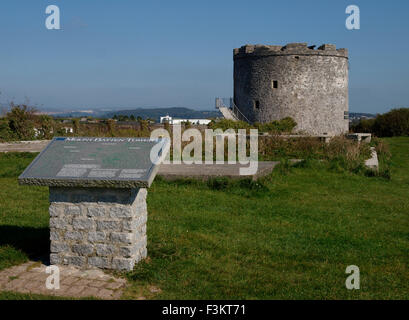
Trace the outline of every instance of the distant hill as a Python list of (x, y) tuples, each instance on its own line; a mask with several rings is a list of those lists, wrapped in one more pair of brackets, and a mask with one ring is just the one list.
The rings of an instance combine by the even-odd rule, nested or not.
[(56, 118), (77, 118), (88, 117), (88, 116), (96, 118), (104, 118), (105, 116), (105, 112), (95, 111), (90, 112), (82, 111), (69, 111), (67, 112), (49, 112), (45, 113)]
[[(150, 118), (159, 122), (160, 117), (168, 115), (174, 118), (195, 119), (206, 119), (219, 117), (223, 117), (221, 113), (217, 110), (204, 110), (200, 111), (187, 108), (177, 107), (171, 107), (167, 108), (154, 108), (150, 109), (146, 108), (141, 108), (126, 110), (110, 111), (92, 110), (88, 112), (86, 111), (81, 111), (51, 112), (47, 113), (57, 118), (66, 117), (85, 117), (89, 116), (99, 118), (111, 118), (115, 115), (125, 115), (129, 116), (134, 115), (135, 119), (139, 116), (144, 119)], [(367, 113), (349, 112), (349, 119), (357, 121), (363, 118), (375, 118), (376, 114)]]
[(361, 113), (353, 112), (349, 112), (349, 117), (352, 118), (358, 119), (363, 118), (375, 118), (376, 116), (375, 114), (367, 113)]
[(140, 117), (144, 119), (150, 118), (159, 121), (160, 117), (168, 115), (175, 118), (194, 119), (206, 119), (211, 118), (222, 117), (222, 114), (217, 110), (209, 110), (201, 111), (184, 108), (170, 107), (172, 108), (154, 108), (152, 109), (140, 108), (132, 110), (124, 110), (112, 111), (105, 113), (104, 117), (111, 118), (115, 115), (124, 115), (129, 116), (133, 115), (135, 118)]

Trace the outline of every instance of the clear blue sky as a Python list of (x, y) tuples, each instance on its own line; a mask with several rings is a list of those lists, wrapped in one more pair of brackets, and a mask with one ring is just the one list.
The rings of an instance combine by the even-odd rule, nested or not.
[[(159, 107), (177, 106), (198, 109), (212, 109), (215, 96), (230, 97), (233, 89), (232, 74), (233, 70), (232, 49), (248, 43), (277, 44), (283, 45), (290, 42), (307, 42), (311, 44), (333, 43), (350, 51), (350, 110), (357, 112), (384, 112), (392, 108), (409, 106), (409, 1), (316, 0), (312, 1), (205, 0), (195, 1), (73, 0), (2, 0), (0, 4), (0, 102), (5, 103), (12, 100), (22, 103), (26, 99), (40, 107), (65, 109)], [(345, 8), (351, 4), (359, 5), (361, 12), (361, 30), (348, 31), (345, 27)], [(61, 30), (46, 30), (45, 25), (45, 8), (53, 3), (61, 9)]]

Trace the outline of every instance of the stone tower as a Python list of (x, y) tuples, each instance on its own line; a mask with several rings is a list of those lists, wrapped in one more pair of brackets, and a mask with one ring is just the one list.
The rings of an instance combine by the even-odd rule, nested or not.
[(316, 49), (312, 46), (308, 47), (306, 43), (292, 43), (285, 46), (247, 45), (234, 49), (234, 101), (238, 109), (252, 122), (269, 122), (291, 116), (297, 123), (296, 131), (316, 135), (335, 135), (347, 133), (349, 128), (348, 111), (348, 54), (347, 49), (336, 49), (335, 45), (325, 44)]

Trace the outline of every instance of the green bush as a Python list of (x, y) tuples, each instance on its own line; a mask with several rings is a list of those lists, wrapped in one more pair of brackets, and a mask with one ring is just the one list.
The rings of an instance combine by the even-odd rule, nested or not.
[(38, 139), (51, 139), (53, 136), (54, 131), (57, 131), (55, 124), (55, 123), (52, 117), (45, 115), (41, 115), (36, 119), (37, 121), (36, 126), (38, 129), (38, 133), (36, 137)]
[(242, 121), (237, 121), (225, 119), (220, 119), (218, 120), (213, 120), (209, 123), (208, 127), (213, 130), (217, 129), (221, 129), (224, 131), (228, 129), (232, 129), (236, 130), (241, 129), (248, 129), (253, 128), (251, 125), (246, 122)]
[(399, 109), (394, 109), (384, 114), (379, 115), (374, 119), (366, 119), (362, 120), (357, 124), (351, 127), (353, 132), (365, 132), (372, 133), (379, 137), (407, 136), (409, 135), (409, 108), (403, 108)]
[(35, 118), (34, 114), (35, 110), (25, 105), (12, 105), (11, 110), (7, 113), (7, 117), (9, 121), (9, 127), (15, 136), (20, 140), (31, 140), (35, 138), (34, 123), (34, 118)]
[(380, 137), (405, 136), (409, 136), (409, 108), (402, 108), (400, 109), (394, 109), (389, 112), (382, 115), (378, 115), (375, 120), (373, 127), (373, 133)]
[(361, 133), (371, 133), (373, 132), (373, 128), (375, 121), (375, 119), (361, 119), (357, 124), (353, 124), (350, 129), (354, 132)]
[(209, 128), (214, 130), (215, 129), (221, 129), (224, 131), (228, 129), (232, 129), (236, 130), (241, 129), (258, 129), (259, 132), (267, 132), (275, 134), (276, 133), (290, 133), (294, 129), (297, 124), (292, 118), (288, 117), (279, 120), (274, 121), (267, 123), (259, 123), (257, 122), (252, 125), (246, 122), (242, 121), (227, 120), (227, 119), (214, 120), (209, 124)]
[(0, 142), (2, 142), (11, 141), (16, 139), (16, 137), (13, 132), (10, 128), (9, 125), (8, 120), (0, 120)]

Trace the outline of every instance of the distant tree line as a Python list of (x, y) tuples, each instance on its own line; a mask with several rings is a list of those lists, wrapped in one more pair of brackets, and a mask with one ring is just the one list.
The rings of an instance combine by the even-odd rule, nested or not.
[(356, 124), (351, 126), (351, 131), (356, 132), (371, 133), (379, 137), (407, 136), (409, 136), (409, 108), (401, 108), (399, 109), (394, 109), (384, 114), (379, 114), (373, 119), (362, 119)]
[(113, 118), (114, 120), (123, 121), (132, 121), (141, 120), (142, 118), (138, 116), (137, 119), (136, 119), (134, 115), (129, 115), (131, 116), (125, 115), (114, 115)]
[[(116, 121), (109, 119), (102, 120), (95, 123), (80, 122), (80, 118), (65, 119), (55, 119), (47, 115), (38, 114), (36, 109), (27, 105), (17, 105), (11, 104), (10, 110), (0, 117), (0, 142), (29, 140), (40, 139), (50, 139), (55, 136), (110, 136), (149, 137), (151, 129), (151, 119), (144, 120), (140, 117), (130, 116), (117, 116), (114, 120), (125, 121), (135, 121), (137, 125), (130, 128), (123, 128), (116, 125)], [(89, 116), (87, 120), (93, 120)]]
[[(138, 124), (137, 129), (133, 128), (124, 129), (117, 127), (114, 120), (105, 120), (96, 125), (80, 124), (79, 118), (72, 119), (68, 127), (72, 128), (71, 132), (67, 132), (67, 125), (47, 115), (37, 114), (35, 109), (27, 105), (12, 105), (10, 109), (3, 117), (0, 117), (0, 141), (30, 140), (37, 139), (50, 139), (54, 136), (78, 135), (95, 136), (150, 136), (151, 127), (149, 119), (144, 120), (140, 117), (122, 115), (114, 116), (114, 119), (120, 121), (137, 121)], [(371, 133), (378, 137), (409, 136), (409, 108), (403, 108), (399, 109), (394, 109), (384, 114), (379, 114), (373, 119), (361, 119), (358, 123), (351, 126), (351, 132), (364, 132)], [(291, 118), (285, 118), (281, 120), (263, 124), (255, 123), (251, 125), (245, 122), (222, 119), (217, 121), (213, 120), (209, 125), (209, 128), (214, 129), (219, 128), (225, 130), (229, 128), (236, 129), (244, 129), (257, 128), (260, 132), (281, 133), (287, 133), (292, 132), (297, 123)], [(191, 126), (190, 121), (184, 124), (185, 130)], [(165, 124), (165, 129), (169, 129), (169, 124)]]

